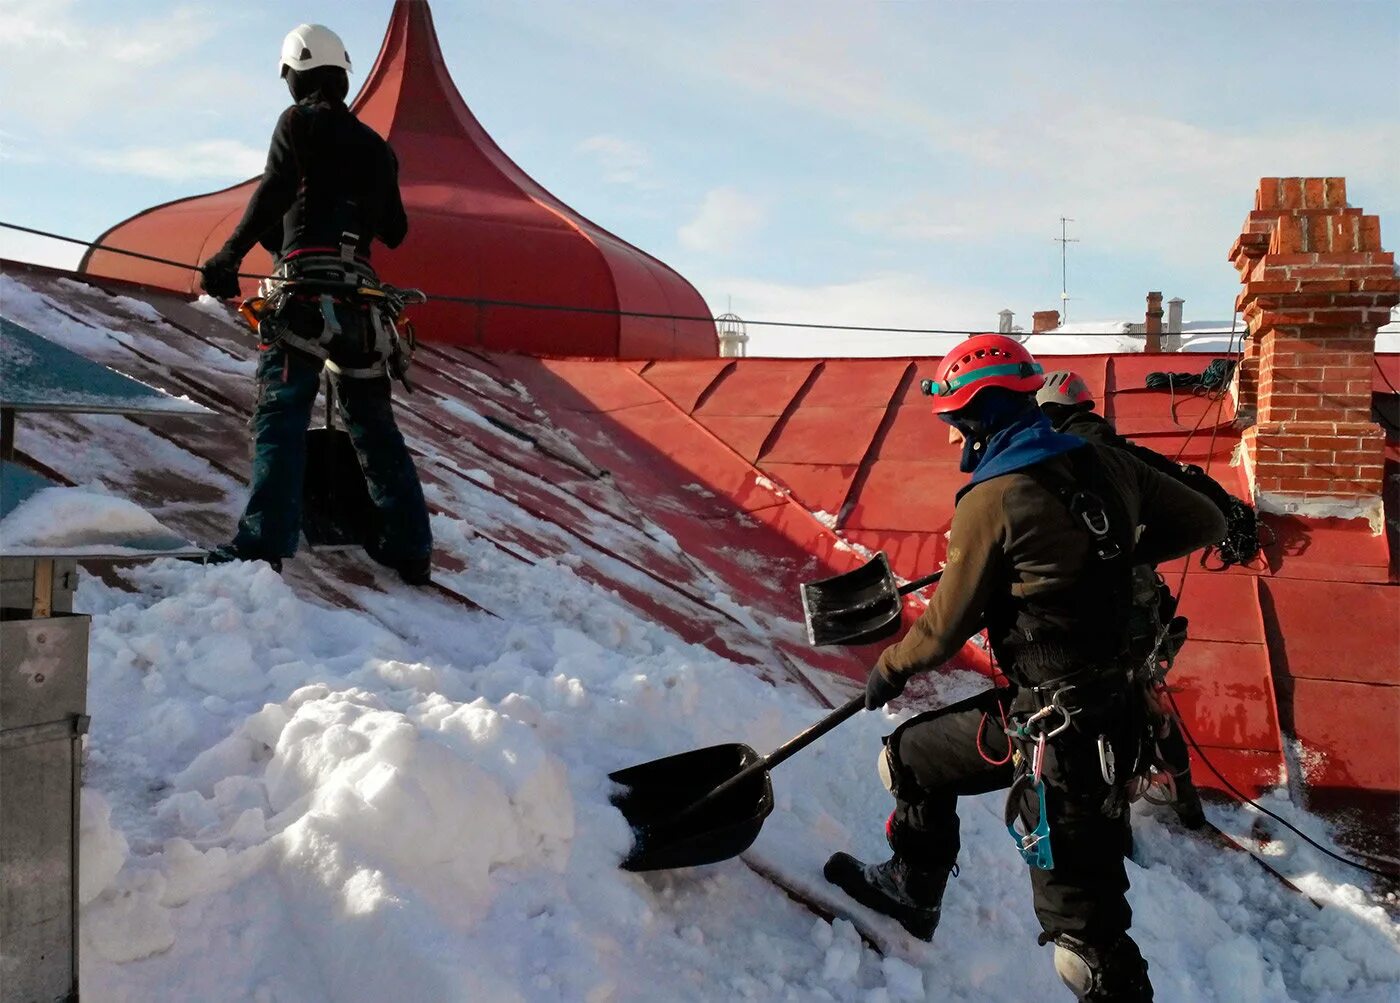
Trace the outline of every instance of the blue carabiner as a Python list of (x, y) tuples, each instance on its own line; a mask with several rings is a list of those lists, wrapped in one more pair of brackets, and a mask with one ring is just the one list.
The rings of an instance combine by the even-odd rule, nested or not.
[(1050, 830), (1046, 809), (1045, 787), (1042, 780), (1034, 780), (1034, 786), (1038, 801), (1038, 821), (1031, 833), (1021, 833), (1016, 826), (1020, 814), (1013, 806), (1017, 800), (1015, 788), (1031, 777), (1023, 776), (1013, 788), (1008, 797), (1006, 826), (1024, 860), (1034, 869), (1051, 870), (1055, 867), (1050, 838)]

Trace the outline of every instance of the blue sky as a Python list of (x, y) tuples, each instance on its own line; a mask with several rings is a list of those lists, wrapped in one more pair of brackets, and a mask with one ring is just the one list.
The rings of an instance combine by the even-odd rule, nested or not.
[[(1351, 202), (1381, 216), (1386, 246), (1400, 247), (1399, 5), (1387, 0), (1200, 3), (983, 3), (491, 2), (436, 0), (433, 10), (448, 63), (468, 104), (509, 155), (578, 211), (679, 268), (720, 312), (729, 304), (746, 317), (907, 326), (990, 327), (1003, 306), (1021, 321), (1060, 302), (1058, 216), (1073, 216), (1069, 279), (1071, 320), (1140, 318), (1147, 289), (1186, 298), (1186, 319), (1228, 319), (1237, 280), (1225, 257), (1262, 175), (1333, 174), (1347, 177)], [(281, 36), (298, 21), (323, 21), (343, 34), (356, 65), (355, 87), (374, 61), (391, 1), (192, 3), (151, 0), (0, 0), (0, 218), (87, 237), (154, 203), (226, 185), (257, 172), (273, 120), (288, 99), (275, 70)], [(753, 350), (850, 351), (850, 336), (754, 331)], [(0, 233), (0, 255), (71, 264), (74, 251)], [(886, 337), (891, 352), (920, 345)]]

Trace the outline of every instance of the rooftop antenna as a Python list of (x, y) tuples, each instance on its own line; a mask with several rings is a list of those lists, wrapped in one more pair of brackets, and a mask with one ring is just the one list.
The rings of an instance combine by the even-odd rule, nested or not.
[(1060, 322), (1062, 327), (1067, 321), (1067, 305), (1070, 298), (1067, 292), (1067, 244), (1073, 242), (1079, 242), (1078, 238), (1068, 238), (1067, 233), (1067, 224), (1075, 220), (1062, 216), (1059, 218), (1061, 225), (1061, 237), (1054, 239), (1061, 244), (1062, 271), (1061, 314)]

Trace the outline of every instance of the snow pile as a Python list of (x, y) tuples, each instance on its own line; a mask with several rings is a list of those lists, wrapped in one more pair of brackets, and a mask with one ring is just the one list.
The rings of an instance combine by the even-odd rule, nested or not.
[(22, 502), (0, 522), (0, 545), (9, 556), (27, 553), (62, 554), (101, 553), (105, 555), (145, 553), (181, 549), (189, 545), (142, 508), (123, 498), (84, 488), (55, 486), (41, 490)]
[[(1036, 937), (1026, 874), (1001, 824), (999, 793), (964, 802), (962, 874), (951, 885), (937, 942), (912, 958), (882, 958), (865, 948), (849, 923), (819, 921), (739, 860), (699, 869), (636, 876), (616, 868), (632, 837), (608, 799), (610, 770), (682, 750), (736, 740), (767, 751), (823, 714), (802, 692), (775, 690), (742, 668), (674, 638), (559, 566), (494, 566), (496, 619), (403, 588), (378, 596), (369, 615), (311, 605), (263, 564), (204, 567), (165, 560), (127, 573), (135, 593), (85, 579), (78, 602), (93, 615), (89, 738), (83, 820), (84, 993), (94, 999), (237, 1001), (851, 1000), (1066, 998)], [(1328, 905), (1319, 912), (1239, 855), (1219, 853), (1143, 817), (1138, 823), (1140, 865), (1130, 865), (1137, 932), (1164, 1001), (1388, 1000), (1400, 984), (1400, 937), (1371, 894), (1333, 880), (1306, 855), (1279, 862), (1313, 874), (1307, 890)], [(776, 807), (750, 855), (770, 867), (811, 880), (831, 850), (883, 855), (882, 825), (890, 800), (872, 774), (880, 737), (894, 722), (884, 713), (862, 715), (774, 772)], [(982, 681), (968, 676), (940, 682), (940, 699), (954, 699)]]

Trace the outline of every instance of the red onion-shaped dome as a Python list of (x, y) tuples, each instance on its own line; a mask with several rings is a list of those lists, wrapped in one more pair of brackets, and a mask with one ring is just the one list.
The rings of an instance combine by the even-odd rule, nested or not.
[[(601, 313), (531, 310), (518, 307), (432, 302), (412, 309), (419, 335), (427, 340), (533, 354), (633, 358), (715, 357), (718, 345), (712, 320), (678, 321), (611, 314), (617, 311), (709, 318), (709, 309), (695, 288), (671, 268), (575, 213), (522, 171), (487, 134), (459, 94), (446, 67), (426, 0), (397, 0), (384, 44), (351, 110), (392, 144), (400, 163), (400, 182), (410, 225), (407, 239), (398, 249), (375, 248), (374, 262), (385, 282), (445, 295), (584, 308)], [(258, 179), (231, 188), (154, 207), (116, 225), (98, 243), (181, 261), (200, 262), (219, 248), (240, 219)], [(79, 271), (192, 293), (198, 291), (194, 272), (97, 250), (87, 253)], [(242, 271), (265, 274), (272, 262), (260, 247), (246, 258)]]

